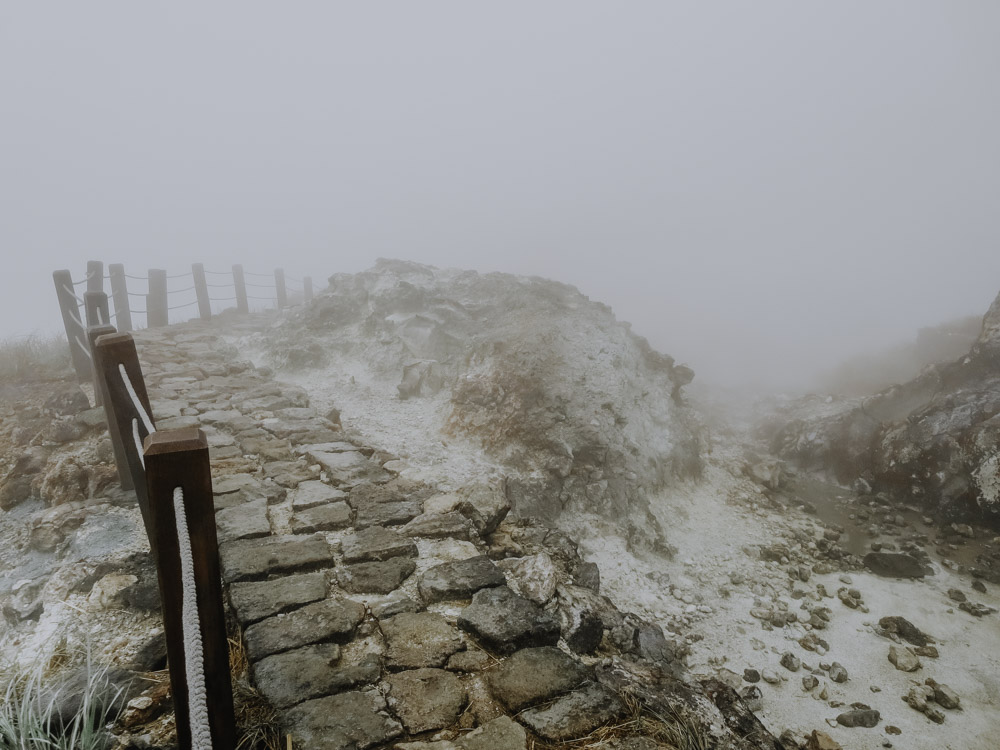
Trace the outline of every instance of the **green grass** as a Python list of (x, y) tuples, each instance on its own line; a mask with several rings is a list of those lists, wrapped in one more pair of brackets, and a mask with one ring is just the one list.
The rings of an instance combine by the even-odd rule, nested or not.
[(0, 683), (6, 681), (0, 706), (0, 750), (107, 750), (112, 739), (105, 729), (105, 721), (113, 721), (115, 717), (107, 714), (118, 695), (107, 695), (104, 677), (107, 669), (94, 666), (87, 655), (87, 678), (83, 692), (80, 712), (63, 726), (55, 714), (58, 692), (47, 688), (44, 683), (47, 676), (46, 664), (40, 663), (28, 668), (10, 669), (0, 672)]
[(52, 334), (45, 336), (33, 334), (25, 336), (13, 337), (0, 341), (0, 382), (19, 382), (57, 379), (69, 375), (71, 364), (68, 345), (64, 336)]

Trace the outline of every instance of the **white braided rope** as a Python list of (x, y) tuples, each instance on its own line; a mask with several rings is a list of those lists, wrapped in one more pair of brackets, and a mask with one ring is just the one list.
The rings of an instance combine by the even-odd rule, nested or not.
[(124, 364), (120, 363), (118, 367), (124, 384), (136, 410), (141, 418), (148, 433), (154, 433), (155, 429), (150, 418), (139, 399), (131, 381), (126, 371)]
[(141, 465), (145, 469), (144, 458), (144, 453), (141, 439), (140, 438), (138, 427), (138, 420), (134, 417), (132, 420), (132, 431), (137, 454)]
[(84, 327), (81, 319), (78, 314), (78, 311), (75, 312), (72, 308), (68, 308), (68, 312), (73, 320), (80, 328)]
[(173, 502), (178, 538), (182, 592), (182, 605), (181, 616), (186, 678), (188, 689), (188, 708), (192, 750), (211, 750), (212, 746), (207, 700), (205, 677), (203, 644), (197, 606), (197, 593), (194, 572), (193, 552), (186, 518), (182, 487), (176, 487), (173, 493)]

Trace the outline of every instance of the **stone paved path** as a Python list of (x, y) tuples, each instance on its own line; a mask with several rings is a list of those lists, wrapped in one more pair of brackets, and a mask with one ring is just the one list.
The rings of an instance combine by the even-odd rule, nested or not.
[[(508, 506), (501, 488), (482, 487), (463, 495), (449, 495), (398, 477), (399, 460), (362, 443), (310, 406), (307, 392), (275, 381), (243, 360), (219, 338), (224, 324), (189, 324), (135, 333), (158, 429), (199, 425), (210, 442), (222, 566), (229, 602), (243, 632), (257, 688), (276, 706), (296, 747), (314, 750), (387, 746), (440, 736), (430, 747), (502, 750), (526, 747), (526, 736), (558, 741), (581, 737), (626, 711), (618, 693), (597, 679), (595, 654), (625, 653), (662, 664), (671, 655), (659, 629), (617, 611), (598, 591), (596, 571), (580, 560), (571, 541), (557, 532), (506, 517)], [(264, 324), (265, 319), (250, 317), (237, 324), (245, 331)]]

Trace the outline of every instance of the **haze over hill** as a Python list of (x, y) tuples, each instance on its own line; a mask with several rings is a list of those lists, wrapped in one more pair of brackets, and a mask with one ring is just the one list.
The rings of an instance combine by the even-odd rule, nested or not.
[(641, 1), (622, 7), (575, 1), (483, 7), (451, 2), (393, 8), (307, 2), (297, 12), (259, 1), (163, 11), (120, 3), (66, 4), (55, 13), (37, 3), (8, 3), (0, 15), (0, 205), (0, 243), (5, 261), (0, 304), (0, 338), (60, 326), (48, 275), (58, 267), (80, 272), (87, 258), (123, 263), (139, 277), (151, 266), (181, 274), (195, 261), (224, 272), (233, 262), (262, 273), (280, 264), (293, 276), (362, 271), (380, 257), (557, 279), (608, 305), (657, 348), (695, 366), (702, 382), (796, 386), (852, 355), (909, 340), (918, 329), (986, 309), (1000, 280), (1000, 108), (995, 92), (1000, 60), (1000, 5), (848, 1), (815, 8), (784, 2), (721, 6)]

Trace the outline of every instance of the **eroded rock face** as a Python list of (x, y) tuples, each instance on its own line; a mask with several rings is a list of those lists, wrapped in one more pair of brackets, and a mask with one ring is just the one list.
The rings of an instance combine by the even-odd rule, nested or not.
[(398, 390), (400, 399), (427, 398), (443, 390), (451, 395), (451, 411), (441, 429), (447, 433), (477, 438), (494, 457), (510, 467), (517, 513), (553, 519), (569, 508), (593, 510), (628, 524), (631, 539), (640, 546), (662, 545), (662, 532), (647, 510), (646, 494), (680, 477), (698, 475), (702, 467), (696, 424), (684, 405), (681, 390), (695, 376), (691, 369), (652, 349), (647, 341), (616, 320), (609, 307), (591, 301), (570, 286), (536, 278), (440, 269), (402, 261), (380, 260), (368, 272), (332, 275), (329, 288), (308, 307), (267, 333), (266, 345), (277, 365), (302, 364), (301, 352), (317, 349), (345, 357), (359, 356), (373, 377)]
[(947, 520), (969, 520), (1000, 528), (1000, 459), (995, 449), (1000, 436), (1000, 295), (985, 315), (981, 334), (967, 355), (950, 364), (932, 365), (913, 380), (886, 389), (864, 400), (840, 402), (822, 410), (803, 402), (789, 413), (784, 424), (771, 435), (771, 450), (806, 466), (831, 469), (842, 483), (851, 483), (862, 478), (875, 493), (884, 492), (901, 502), (915, 503)]

